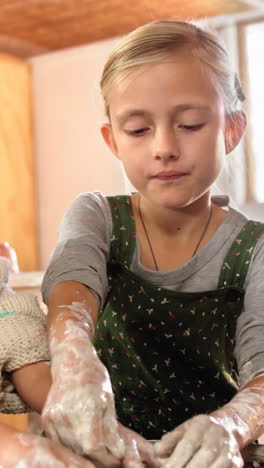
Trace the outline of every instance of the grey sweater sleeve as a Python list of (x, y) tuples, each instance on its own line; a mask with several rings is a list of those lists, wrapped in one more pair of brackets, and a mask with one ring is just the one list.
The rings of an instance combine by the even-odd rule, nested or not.
[(245, 293), (243, 310), (237, 321), (236, 334), (236, 340), (235, 355), (237, 362), (239, 372), (240, 386), (242, 386), (257, 376), (264, 373), (264, 235), (262, 235), (258, 241), (254, 252), (245, 284)]
[(91, 288), (99, 299), (100, 304), (103, 304), (106, 298), (108, 290), (107, 268), (106, 267), (109, 254), (110, 239), (112, 228), (112, 223), (110, 207), (105, 197), (97, 191), (93, 193), (82, 193), (75, 199), (66, 212), (61, 223), (58, 242), (53, 252), (51, 260), (43, 281), (42, 287), (43, 301), (47, 303), (50, 290), (55, 285), (64, 281), (70, 280), (79, 282)]

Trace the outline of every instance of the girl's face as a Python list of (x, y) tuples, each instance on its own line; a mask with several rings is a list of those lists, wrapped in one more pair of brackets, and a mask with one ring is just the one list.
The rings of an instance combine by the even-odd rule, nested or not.
[(136, 189), (151, 202), (170, 208), (180, 208), (190, 204), (208, 192), (221, 170), (224, 162), (225, 151), (225, 136), (227, 123), (223, 101), (212, 82), (212, 78), (200, 62), (185, 51), (177, 56), (173, 62), (141, 66), (130, 71), (118, 82), (114, 85), (109, 97), (111, 125), (105, 125), (102, 129), (103, 136), (112, 151), (122, 162), (128, 177)]

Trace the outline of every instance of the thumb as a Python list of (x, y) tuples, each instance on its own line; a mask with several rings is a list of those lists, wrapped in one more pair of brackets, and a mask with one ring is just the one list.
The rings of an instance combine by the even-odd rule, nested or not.
[(138, 449), (136, 440), (131, 439), (126, 442), (128, 442), (126, 446), (125, 456), (123, 460), (123, 467), (126, 468), (144, 468), (144, 464), (141, 461)]

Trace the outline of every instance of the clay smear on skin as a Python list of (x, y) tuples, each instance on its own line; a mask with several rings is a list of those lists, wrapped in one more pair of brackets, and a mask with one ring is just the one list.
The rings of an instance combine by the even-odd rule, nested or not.
[[(94, 325), (93, 320), (89, 312), (89, 306), (84, 302), (79, 302), (75, 301), (70, 305), (62, 305), (58, 306), (58, 308), (67, 309), (71, 311), (75, 317), (82, 321), (82, 326), (85, 325), (89, 328), (90, 328), (90, 332), (89, 335), (94, 336)], [(60, 313), (57, 317), (57, 319), (63, 318)]]
[[(114, 398), (110, 378), (106, 369), (97, 356), (95, 349), (89, 338), (94, 329), (93, 322), (85, 304), (74, 301), (71, 305), (61, 305), (60, 308), (71, 310), (72, 318), (65, 319), (65, 315), (62, 311), (57, 320), (62, 320), (64, 314), (64, 340), (59, 343), (56, 338), (55, 333), (51, 332), (50, 348), (53, 357), (52, 362), (52, 374), (56, 389), (56, 394), (60, 396), (56, 402), (52, 401), (52, 392), (48, 397), (46, 406), (51, 407), (54, 418), (55, 429), (49, 428), (49, 434), (54, 439), (58, 436), (57, 429), (61, 441), (80, 455), (90, 455), (99, 460), (103, 466), (113, 466), (113, 456), (120, 461), (124, 455), (124, 447), (123, 440), (118, 436), (117, 423), (114, 406)], [(81, 319), (83, 323), (78, 323)], [(87, 434), (91, 435), (88, 439)]]
[[(65, 468), (65, 466), (69, 466), (73, 468), (86, 468), (84, 463), (80, 463), (73, 457), (67, 454), (67, 457), (59, 455), (62, 461), (57, 460), (54, 457), (54, 453), (50, 453), (50, 448), (48, 444), (47, 440), (39, 438), (38, 440), (34, 440), (34, 436), (28, 434), (24, 434), (20, 433), (20, 434), (15, 435), (15, 437), (23, 447), (31, 447), (31, 449), (26, 456), (17, 463), (13, 468), (36, 468), (34, 467), (43, 468)], [(87, 468), (93, 465), (87, 462)]]
[[(231, 467), (242, 468), (243, 463), (238, 450), (235, 438), (226, 431), (215, 419), (204, 415), (199, 415), (188, 421), (171, 433), (164, 437), (164, 441), (168, 449), (171, 448), (172, 454), (162, 466), (165, 468), (181, 468), (189, 466), (189, 462), (192, 466), (207, 467), (216, 462), (218, 467), (224, 468)], [(196, 455), (197, 450), (199, 454), (198, 461)], [(231, 460), (234, 464), (230, 465)]]
[[(172, 468), (176, 466), (181, 468), (190, 462), (194, 458), (193, 464), (199, 463), (199, 466), (207, 466), (217, 460), (217, 466), (224, 468), (232, 466), (237, 468), (243, 466), (243, 462), (238, 447), (237, 443), (233, 434), (238, 433), (250, 442), (260, 436), (262, 432), (263, 417), (258, 416), (263, 414), (264, 402), (264, 388), (256, 386), (244, 389), (233, 398), (223, 409), (223, 417), (219, 409), (219, 416), (214, 417), (210, 417), (203, 415), (194, 417), (193, 419), (188, 421), (176, 430), (164, 437), (161, 443), (156, 445), (157, 455), (162, 455), (162, 450), (172, 451), (172, 455), (167, 460), (163, 466), (166, 468)], [(197, 461), (195, 457), (196, 449), (199, 450), (199, 460)], [(256, 425), (259, 426), (259, 434), (255, 429)], [(210, 421), (215, 424), (210, 426)]]
[[(263, 387), (260, 387), (256, 386), (243, 390), (239, 393), (236, 396), (232, 402), (230, 402), (230, 406), (237, 414), (242, 419), (250, 421), (254, 418), (254, 419), (258, 419), (260, 414), (263, 414), (264, 402), (264, 391)], [(256, 425), (263, 425), (263, 418), (260, 418)]]

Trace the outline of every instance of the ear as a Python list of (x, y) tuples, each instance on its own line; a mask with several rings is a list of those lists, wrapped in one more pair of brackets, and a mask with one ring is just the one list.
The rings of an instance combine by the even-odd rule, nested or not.
[(227, 117), (227, 120), (225, 134), (225, 140), (226, 154), (232, 152), (238, 144), (242, 137), (246, 128), (247, 124), (247, 119), (245, 113), (242, 111), (238, 111)]
[(113, 133), (113, 131), (112, 127), (109, 123), (105, 123), (107, 124), (102, 125), (100, 129), (102, 136), (105, 142), (109, 148), (116, 157), (120, 157), (118, 155), (118, 150)]

